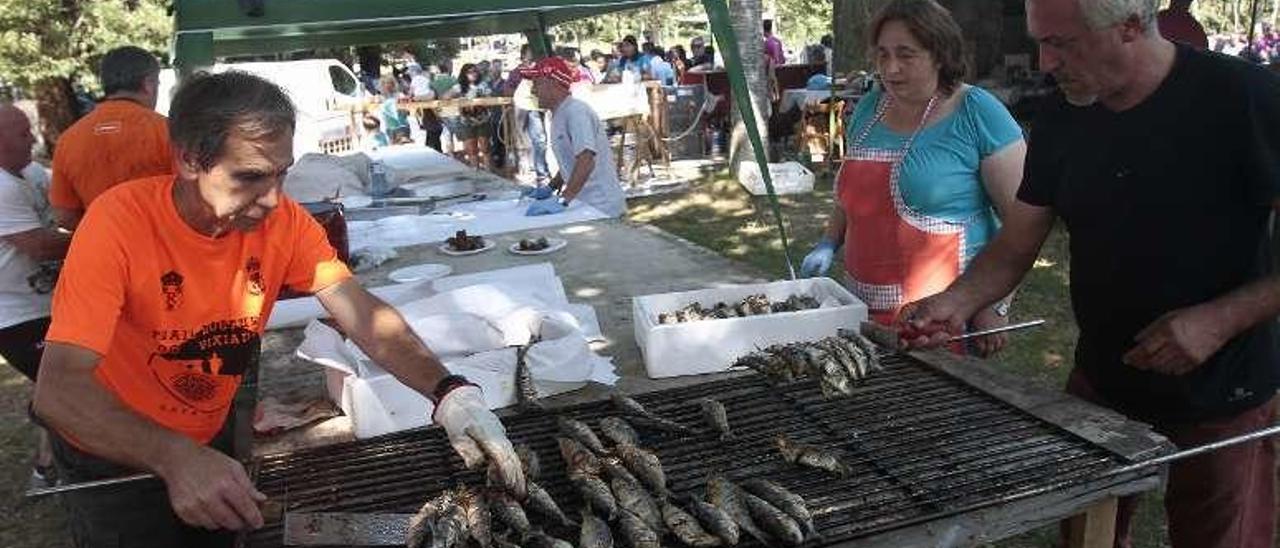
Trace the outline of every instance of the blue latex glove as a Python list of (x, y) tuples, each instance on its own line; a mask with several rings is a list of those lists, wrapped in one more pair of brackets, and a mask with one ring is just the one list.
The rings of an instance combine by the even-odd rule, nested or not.
[(526, 216), (533, 216), (555, 214), (560, 213), (566, 210), (566, 206), (560, 204), (558, 200), (553, 198), (548, 198), (539, 200), (530, 205), (526, 212)]
[(801, 266), (800, 277), (813, 277), (826, 275), (832, 264), (835, 252), (838, 246), (835, 242), (824, 236), (820, 241), (805, 257)]
[(553, 190), (548, 186), (544, 185), (540, 185), (535, 187), (526, 187), (521, 190), (521, 195), (524, 197), (530, 197), (536, 200), (542, 200), (551, 197), (553, 194)]

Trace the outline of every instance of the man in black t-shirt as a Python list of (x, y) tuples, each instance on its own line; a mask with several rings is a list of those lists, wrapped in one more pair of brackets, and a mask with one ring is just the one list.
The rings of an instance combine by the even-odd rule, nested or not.
[[(1010, 293), (1033, 263), (1056, 218), (1061, 218), (1070, 234), (1070, 290), (1080, 333), (1068, 392), (1146, 422), (1184, 448), (1264, 428), (1275, 422), (1275, 394), (1280, 381), (1280, 342), (1275, 319), (1280, 310), (1280, 279), (1272, 271), (1269, 229), (1273, 211), (1280, 202), (1280, 77), (1238, 60), (1173, 44), (1158, 35), (1154, 3), (1117, 0), (1027, 0), (1028, 33), (1040, 43), (1040, 68), (1056, 78), (1062, 95), (1049, 102), (1033, 125), (1019, 202), (1003, 219), (1006, 228), (946, 292), (905, 307), (899, 320), (924, 334), (908, 342), (915, 346), (939, 346), (949, 333), (959, 333), (973, 313)], [(1275, 446), (1268, 440), (1226, 448), (1172, 465), (1165, 501), (1173, 547), (1272, 547), (1274, 532)], [(1126, 546), (1133, 500), (1121, 504), (1115, 545)]]

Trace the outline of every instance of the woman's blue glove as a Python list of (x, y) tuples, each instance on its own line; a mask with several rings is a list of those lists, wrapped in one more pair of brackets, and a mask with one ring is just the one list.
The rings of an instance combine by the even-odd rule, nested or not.
[(530, 205), (526, 212), (526, 216), (533, 216), (555, 214), (560, 213), (566, 210), (566, 206), (561, 204), (557, 199), (551, 198), (539, 200)]
[(521, 190), (521, 195), (524, 197), (530, 197), (536, 200), (542, 200), (551, 197), (553, 194), (553, 190), (548, 186), (544, 185), (540, 185), (535, 187), (526, 187)]
[(801, 277), (810, 277), (826, 275), (832, 264), (835, 252), (838, 246), (835, 242), (824, 236), (819, 242), (805, 257), (802, 263), (800, 273)]

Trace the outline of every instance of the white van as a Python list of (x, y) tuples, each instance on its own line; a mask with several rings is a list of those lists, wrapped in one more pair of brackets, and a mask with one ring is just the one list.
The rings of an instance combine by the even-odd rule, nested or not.
[[(366, 93), (357, 78), (345, 65), (334, 59), (319, 59), (278, 62), (261, 62), (218, 64), (212, 68), (212, 73), (235, 70), (251, 73), (277, 84), (288, 93), (298, 112), (297, 126), (294, 138), (294, 153), (296, 159), (309, 152), (339, 153), (353, 148), (357, 133), (349, 107), (366, 102)], [(160, 76), (160, 91), (156, 111), (167, 115), (171, 96), (176, 84), (176, 76), (174, 70), (163, 70)]]

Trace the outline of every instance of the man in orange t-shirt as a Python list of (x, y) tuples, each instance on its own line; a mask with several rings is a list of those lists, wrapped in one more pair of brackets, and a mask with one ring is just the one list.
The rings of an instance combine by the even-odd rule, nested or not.
[(149, 176), (173, 173), (167, 123), (164, 116), (154, 111), (157, 102), (160, 66), (153, 55), (137, 47), (127, 46), (109, 51), (101, 61), (99, 74), (105, 97), (90, 113), (75, 123), (61, 135), (53, 157), (53, 174), (49, 198), (60, 226), (73, 230), (91, 202), (108, 189), (122, 182)]
[(272, 83), (240, 71), (193, 77), (174, 96), (170, 128), (178, 173), (126, 182), (104, 193), (88, 211), (74, 237), (53, 298), (53, 319), (37, 383), (34, 410), (54, 431), (55, 466), (69, 484), (148, 471), (162, 480), (66, 494), (77, 545), (146, 546), (229, 546), (228, 532), (262, 526), (258, 505), (265, 497), (253, 487), (241, 464), (220, 451), (218, 439), (242, 375), (256, 365), (262, 332), (281, 287), (314, 293), (340, 327), (376, 362), (434, 403), (434, 421), (444, 427), (453, 446), (470, 467), (491, 459), (510, 490), (523, 498), (525, 486), (519, 462), (500, 422), (486, 406), (478, 387), (448, 372), (393, 308), (362, 289), (328, 243), (324, 231), (302, 207), (282, 194), (281, 184), (291, 163), (295, 110), (284, 92)]

